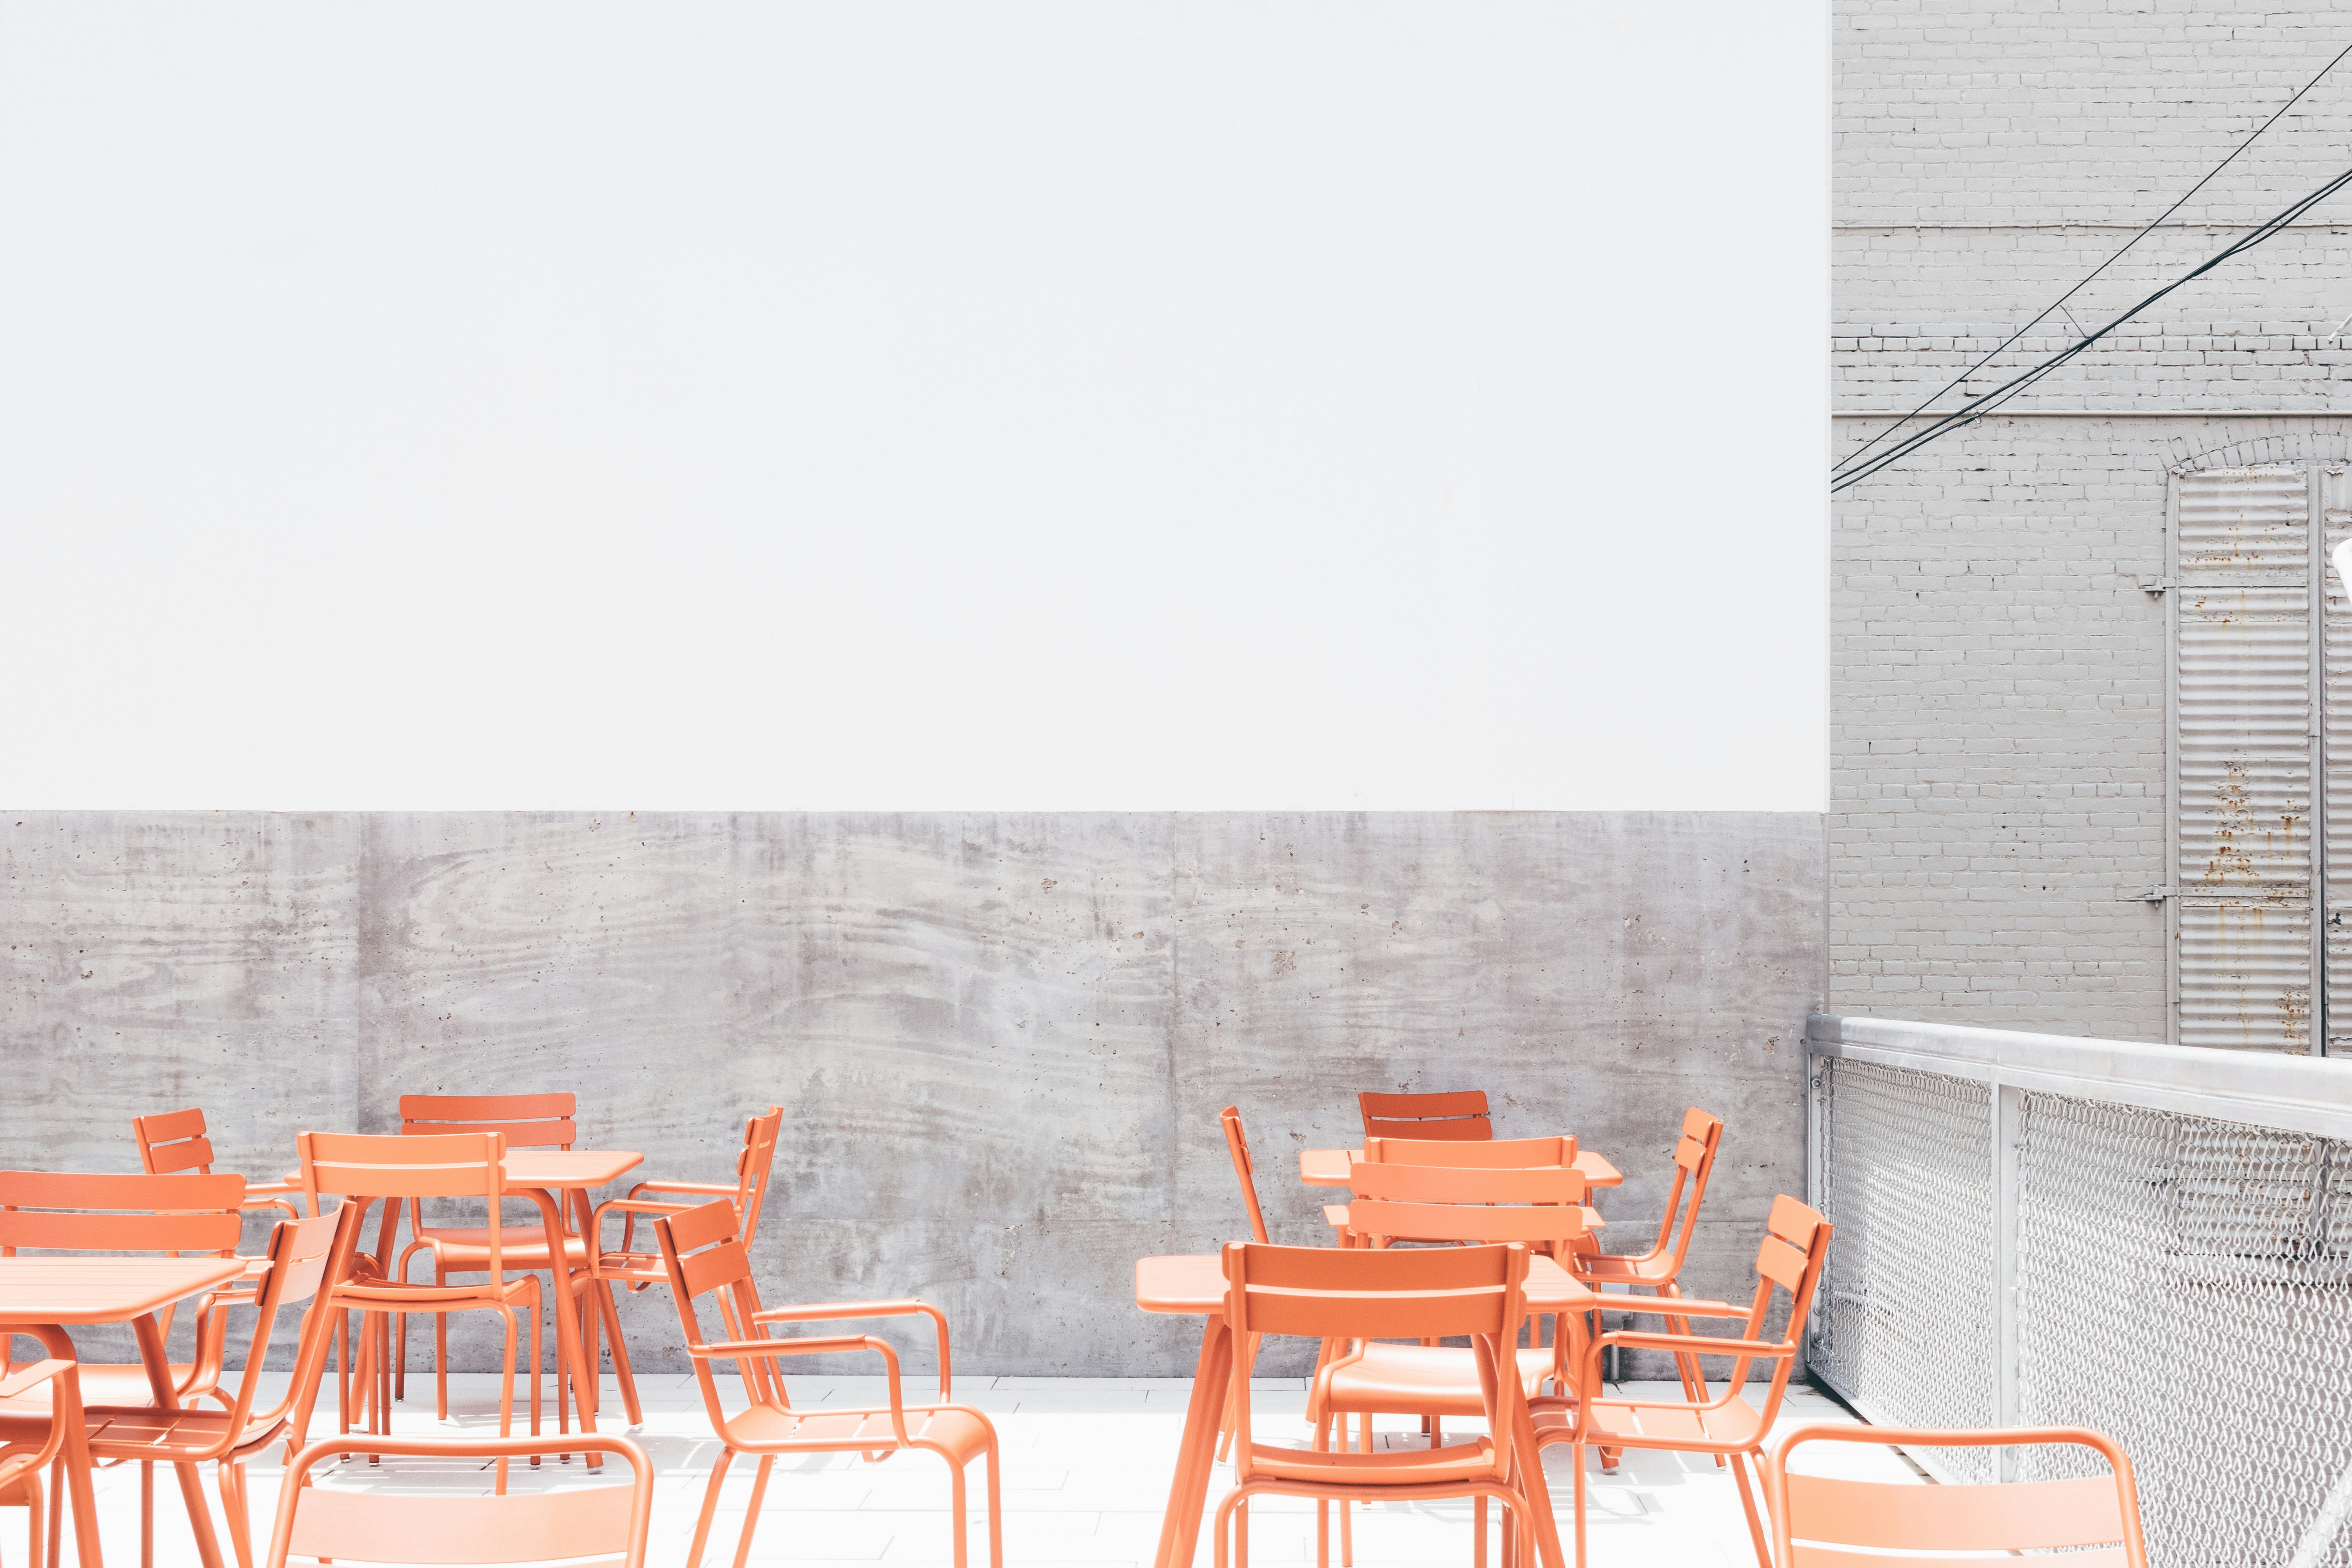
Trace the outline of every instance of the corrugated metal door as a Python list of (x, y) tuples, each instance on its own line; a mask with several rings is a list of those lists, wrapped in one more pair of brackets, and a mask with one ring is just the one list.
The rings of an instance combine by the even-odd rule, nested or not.
[(2177, 476), (2174, 488), (2173, 692), (2173, 921), (2177, 1039), (2190, 1045), (2308, 1052), (2314, 1037), (2314, 498), (2310, 468), (2295, 463)]
[(2324, 607), (2324, 801), (2325, 1037), (2328, 1054), (2352, 1054), (2352, 597), (2328, 563), (2336, 547), (2352, 536), (2352, 485), (2343, 463), (2324, 466), (2318, 473), (2324, 531), (2320, 601)]

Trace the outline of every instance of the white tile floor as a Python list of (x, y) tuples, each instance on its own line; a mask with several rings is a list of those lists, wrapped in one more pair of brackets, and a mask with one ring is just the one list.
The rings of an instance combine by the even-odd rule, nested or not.
[[(1189, 1391), (1188, 1380), (981, 1378), (958, 1379), (957, 1399), (986, 1411), (997, 1425), (1004, 1458), (1005, 1553), (1007, 1563), (1147, 1564), (1151, 1561)], [(854, 1457), (778, 1461), (751, 1555), (759, 1563), (943, 1564), (951, 1561), (944, 1464), (911, 1452), (872, 1466)], [(1594, 1472), (1589, 1526), (1592, 1564), (1753, 1564), (1738, 1497), (1729, 1475), (1706, 1458), (1633, 1453), (1615, 1477)], [(651, 1559), (657, 1568), (681, 1568), (716, 1448), (690, 1376), (662, 1374), (639, 1379), (646, 1421), (630, 1433), (647, 1449), (658, 1470)], [(1358, 1513), (1354, 1534), (1358, 1563), (1471, 1563), (1468, 1506), (1401, 1504)], [(430, 1378), (413, 1377), (394, 1425), (404, 1435), (494, 1428), (496, 1380), (478, 1375), (455, 1377), (450, 1426), (434, 1419)], [(1255, 1505), (1251, 1554), (1263, 1563), (1311, 1561), (1315, 1546), (1312, 1505), (1272, 1500)], [(418, 1491), (488, 1490), (486, 1472), (389, 1459), (376, 1471), (355, 1460), (330, 1482)], [(133, 1468), (101, 1472), (97, 1488), (108, 1562), (127, 1568), (138, 1562), (138, 1487)], [(1303, 1384), (1294, 1380), (1262, 1383), (1254, 1401), (1260, 1441), (1306, 1443)], [(195, 1554), (175, 1487), (159, 1479), (158, 1568), (194, 1568)], [(791, 1397), (801, 1406), (880, 1403), (881, 1379), (793, 1378)], [(707, 1561), (730, 1563), (751, 1490), (751, 1466), (739, 1463), (728, 1480)], [(252, 1467), (257, 1544), (266, 1546), (279, 1477), (275, 1461)], [(1852, 1419), (1823, 1395), (1798, 1391), (1786, 1402), (1781, 1425)], [(1865, 1447), (1843, 1458), (1852, 1472), (1916, 1480), (1918, 1474), (1890, 1451)], [(577, 1461), (518, 1474), (517, 1487), (595, 1485)], [(1571, 1507), (1566, 1450), (1553, 1449), (1547, 1463), (1565, 1542)], [(980, 1472), (974, 1467), (970, 1537), (974, 1568), (987, 1562)], [(15, 1512), (0, 1515), (0, 1564), (17, 1563), (24, 1538)], [(618, 1427), (624, 1412), (608, 1378), (606, 1429)], [(1381, 1424), (1402, 1442), (1412, 1423), (1399, 1417)], [(1212, 1504), (1231, 1481), (1222, 1466), (1212, 1487)], [(1628, 1391), (1670, 1394), (1670, 1385), (1632, 1384)], [(1197, 1562), (1213, 1560), (1205, 1528)], [(908, 1377), (908, 1398), (923, 1384)]]

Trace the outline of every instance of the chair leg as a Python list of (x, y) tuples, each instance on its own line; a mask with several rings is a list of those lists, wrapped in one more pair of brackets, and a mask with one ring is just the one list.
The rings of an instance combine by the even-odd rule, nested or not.
[(24, 1483), (27, 1496), (28, 1526), (26, 1568), (41, 1568), (45, 1533), (44, 1509), (44, 1489), (39, 1474), (37, 1470), (27, 1473)]
[[(1475, 1499), (1474, 1506), (1474, 1568), (1486, 1568), (1487, 1555), (1488, 1499), (1482, 1493)], [(1508, 1558), (1508, 1527), (1506, 1521), (1506, 1558)]]
[(194, 1463), (173, 1463), (203, 1568), (224, 1568), (216, 1537), (212, 1524), (210, 1506), (203, 1491), (199, 1468)]
[(631, 1426), (642, 1426), (644, 1417), (628, 1353), (618, 1320), (616, 1304), (609, 1281), (598, 1280), (593, 1287), (599, 1295), (615, 1367), (616, 1377)]
[(948, 1460), (950, 1486), (950, 1515), (951, 1532), (951, 1568), (967, 1568), (967, 1519), (966, 1478), (961, 1465), (951, 1458)]
[(763, 1454), (760, 1459), (744, 1525), (739, 1540), (733, 1568), (745, 1568), (753, 1536), (762, 1507), (765, 1489), (771, 1474), (774, 1456)]
[(242, 1465), (224, 1459), (218, 1466), (218, 1481), (223, 1501), (224, 1516), (239, 1568), (254, 1568), (249, 1515)]
[(1248, 1568), (1250, 1545), (1249, 1515), (1249, 1502), (1245, 1499), (1234, 1510), (1234, 1521), (1236, 1532), (1234, 1546), (1234, 1568)]
[(1769, 1547), (1759, 1516), (1754, 1492), (1750, 1486), (1748, 1474), (1747, 1455), (1731, 1456), (1730, 1468), (1737, 1481), (1759, 1568), (1773, 1568)]
[(539, 1436), (542, 1417), (541, 1371), (542, 1344), (541, 1314), (534, 1309), (530, 1313), (528, 1328), (528, 1348), (529, 1355), (528, 1376), (530, 1415), (532, 1435)]
[(686, 1563), (685, 1568), (700, 1568), (722, 1483), (734, 1455), (731, 1449), (723, 1448), (711, 1472)]
[(1571, 1444), (1573, 1483), (1574, 1541), (1576, 1568), (1586, 1568), (1586, 1502), (1587, 1482), (1585, 1472), (1585, 1445)]
[[(504, 1333), (502, 1351), (499, 1403), (499, 1435), (502, 1438), (511, 1436), (514, 1384), (512, 1370), (518, 1347), (518, 1327), (513, 1308), (502, 1304), (499, 1308)], [(507, 1489), (509, 1459), (502, 1455), (495, 1465), (495, 1495), (504, 1495)], [(532, 1459), (535, 1464), (539, 1456), (533, 1454)], [(446, 1320), (446, 1313), (438, 1315)]]
[(142, 1461), (140, 1465), (141, 1485), (141, 1568), (154, 1568), (154, 1469), (152, 1461)]
[[(448, 1370), (447, 1331), (449, 1313), (436, 1312), (435, 1317), (435, 1346), (436, 1418), (446, 1422), (448, 1418)], [(435, 1281), (436, 1288), (446, 1282), (436, 1260)]]
[(1003, 1568), (1002, 1521), (998, 1450), (992, 1432), (984, 1451), (985, 1474), (990, 1535), (990, 1568)]
[(395, 1400), (404, 1401), (404, 1383), (407, 1341), (408, 1313), (403, 1312), (395, 1315), (395, 1338), (398, 1352), (394, 1362), (394, 1396)]

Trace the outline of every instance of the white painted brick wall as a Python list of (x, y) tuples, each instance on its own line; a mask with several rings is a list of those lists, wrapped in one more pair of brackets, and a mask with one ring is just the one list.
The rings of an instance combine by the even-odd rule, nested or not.
[[(2165, 879), (2164, 609), (2137, 584), (2163, 573), (2163, 507), (2169, 468), (2301, 455), (2352, 456), (2352, 416), (2311, 418), (2352, 375), (2352, 344), (2326, 341), (2352, 306), (2352, 194), (2266, 247), (2178, 291), (2147, 318), (2027, 394), (2021, 408), (2279, 411), (2231, 418), (1991, 418), (1840, 497), (1833, 508), (1832, 901), (1832, 1006), (2005, 1026), (2161, 1039), (2166, 1030), (2165, 916), (2140, 896)], [(2253, 10), (2150, 0), (2006, 5), (1912, 0), (1841, 0), (1836, 9), (1834, 395), (1841, 409), (1908, 407), (1998, 343), (2180, 195), (2348, 40), (2346, 13), (2321, 7)], [(2352, 162), (2352, 61), (2179, 216), (2071, 304), (2075, 322), (2095, 326)], [(2061, 316), (1969, 384), (1985, 392), (2071, 337)], [(1838, 450), (1878, 426), (1840, 423)]]

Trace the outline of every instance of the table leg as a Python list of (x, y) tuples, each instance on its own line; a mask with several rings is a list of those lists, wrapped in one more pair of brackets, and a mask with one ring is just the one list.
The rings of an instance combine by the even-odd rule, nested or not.
[[(143, 1314), (133, 1321), (133, 1329), (157, 1409), (169, 1411), (180, 1408), (173, 1386), (167, 1349), (162, 1328), (155, 1314)], [(217, 1540), (213, 1528), (209, 1505), (202, 1487), (200, 1468), (194, 1462), (174, 1462), (173, 1467), (182, 1491), (204, 1568), (223, 1568)]]
[[(1174, 1477), (1156, 1555), (1154, 1568), (1191, 1568), (1230, 1391), (1234, 1349), (1232, 1334), (1222, 1312), (1207, 1316)], [(1249, 1442), (1249, 1433), (1236, 1433), (1236, 1443)]]
[[(92, 1463), (88, 1444), (88, 1429), (80, 1412), (77, 1374), (69, 1390), (54, 1382), (52, 1400), (68, 1402), (53, 1404), (53, 1418), (68, 1421), (60, 1450), (65, 1465), (68, 1500), (52, 1500), (52, 1506), (62, 1510), (69, 1500), (79, 1568), (103, 1568), (91, 1477)], [(77, 1351), (61, 1325), (28, 1325), (17, 1330), (38, 1340), (53, 1357), (78, 1362)]]
[[(558, 1337), (559, 1366), (570, 1370), (583, 1434), (595, 1433), (592, 1369), (584, 1368), (582, 1329), (573, 1309), (577, 1299), (572, 1289), (572, 1272), (563, 1247), (564, 1234), (562, 1206), (548, 1189), (525, 1189), (521, 1194), (530, 1197), (541, 1210), (543, 1233), (549, 1251), (551, 1282), (555, 1286), (555, 1300), (551, 1303)], [(586, 1458), (591, 1468), (600, 1468), (601, 1456), (591, 1452)], [(559, 1411), (563, 1394), (559, 1385)]]

